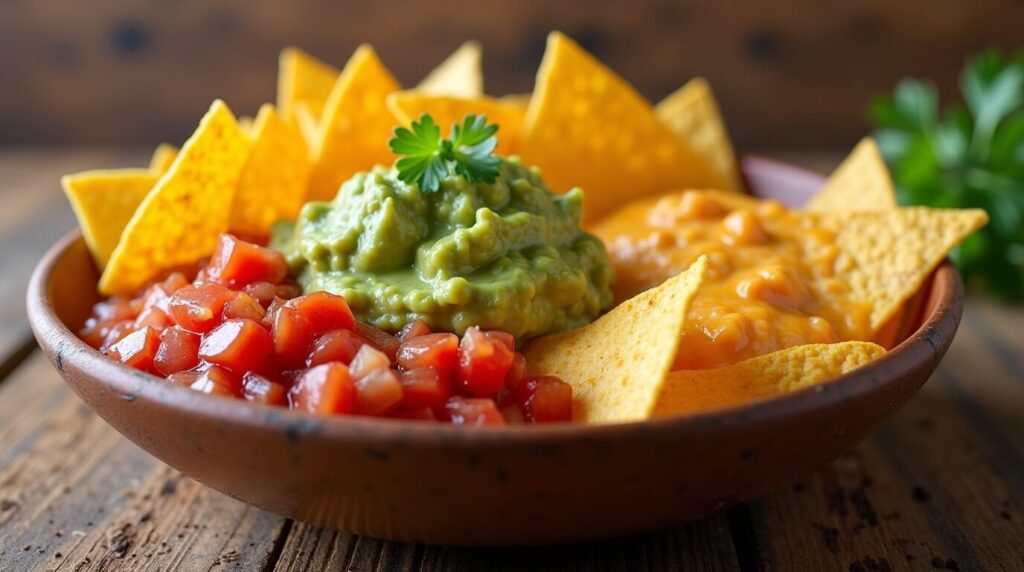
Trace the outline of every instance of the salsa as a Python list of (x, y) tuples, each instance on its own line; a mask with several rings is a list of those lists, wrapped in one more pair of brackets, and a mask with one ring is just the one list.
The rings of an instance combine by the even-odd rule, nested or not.
[(432, 328), (464, 334), (471, 326), (508, 331), (520, 340), (574, 328), (590, 322), (611, 306), (612, 269), (602, 241), (580, 229), (583, 193), (579, 188), (558, 196), (548, 190), (537, 172), (513, 158), (502, 159), (494, 182), (472, 181), (453, 173), (440, 178), (439, 189), (429, 193), (415, 183), (403, 183), (396, 168), (378, 168), (358, 174), (343, 185), (333, 202), (307, 202), (296, 222), (276, 226), (271, 244), (285, 253), (293, 273), (307, 292), (321, 290), (344, 296), (357, 318), (392, 332), (420, 319)]
[(319, 290), (306, 294), (289, 277), (282, 253), (222, 234), (209, 263), (199, 269), (191, 282), (182, 272), (175, 272), (131, 299), (115, 297), (97, 303), (80, 334), (87, 343), (128, 366), (166, 378), (168, 382), (202, 392), (322, 414), (378, 416), (439, 421), (456, 424), (491, 425), (518, 422), (534, 423), (571, 420), (572, 387), (551, 376), (528, 377), (525, 357), (515, 349), (515, 337), (507, 332), (470, 327), (461, 335), (435, 331), (422, 320), (412, 321), (394, 335), (357, 320), (344, 297)]
[(723, 192), (690, 190), (633, 202), (596, 224), (591, 230), (605, 241), (618, 280), (611, 287), (618, 302), (659, 284), (690, 266), (700, 255), (708, 255), (708, 273), (689, 310), (674, 369), (703, 369), (719, 367), (797, 345), (871, 339), (871, 305), (849, 299), (850, 289), (833, 265), (839, 249), (831, 232), (813, 225), (813, 219), (797, 216), (780, 204)]

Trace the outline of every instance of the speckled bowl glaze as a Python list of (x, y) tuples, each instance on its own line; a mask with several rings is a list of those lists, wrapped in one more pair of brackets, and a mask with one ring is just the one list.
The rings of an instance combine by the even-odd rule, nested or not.
[[(477, 429), (383, 419), (315, 416), (195, 393), (115, 363), (81, 342), (74, 334), (97, 299), (93, 293), (97, 275), (80, 236), (74, 232), (55, 245), (38, 266), (28, 291), (28, 315), (41, 348), (74, 391), (113, 427), (153, 455), (200, 482), (250, 504), (295, 519), (380, 538), (453, 545), (515, 545), (569, 542), (634, 533), (672, 525), (763, 495), (808, 474), (854, 445), (907, 401), (928, 378), (953, 339), (964, 303), (961, 280), (948, 263), (939, 268), (912, 305), (919, 309), (901, 333), (902, 342), (880, 360), (820, 386), (724, 410), (619, 425), (587, 426), (577, 424)], [(822, 184), (819, 174), (753, 156), (742, 163), (750, 188), (757, 194), (799, 205)]]

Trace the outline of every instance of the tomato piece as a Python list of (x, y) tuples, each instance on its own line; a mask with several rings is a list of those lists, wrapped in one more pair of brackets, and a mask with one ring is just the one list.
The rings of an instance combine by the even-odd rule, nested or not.
[(471, 425), (475, 426), (486, 425), (505, 425), (505, 421), (493, 400), (486, 398), (465, 398), (456, 396), (448, 400), (445, 407), (447, 419), (454, 425)]
[(527, 421), (537, 423), (563, 421), (570, 421), (572, 417), (572, 388), (569, 384), (554, 376), (536, 376), (526, 378), (520, 383), (516, 393), (519, 399), (520, 410)]
[(390, 362), (385, 354), (367, 343), (361, 346), (349, 365), (349, 371), (353, 378), (357, 379), (363, 377), (376, 370), (381, 369), (390, 369)]
[(500, 412), (507, 424), (520, 424), (527, 423), (518, 404), (513, 403), (513, 404), (505, 406), (501, 406)]
[(93, 315), (100, 321), (104, 321), (119, 322), (136, 318), (138, 314), (138, 308), (134, 307), (131, 301), (118, 297), (114, 297), (97, 303), (93, 306), (92, 311)]
[(165, 376), (194, 368), (199, 362), (198, 354), (201, 340), (200, 336), (176, 326), (172, 326), (164, 330), (160, 335), (160, 343), (154, 359), (154, 369), (159, 373)]
[(304, 366), (314, 337), (312, 329), (305, 317), (293, 308), (283, 306), (274, 313), (273, 329), (273, 344), (274, 350), (280, 361), (288, 367), (297, 368)]
[(354, 332), (375, 348), (384, 353), (389, 359), (391, 363), (395, 363), (397, 352), (400, 346), (400, 343), (397, 338), (382, 330), (370, 324), (358, 322), (357, 321)]
[(285, 299), (279, 297), (275, 297), (266, 308), (262, 323), (268, 328), (272, 328), (273, 325), (276, 319), (277, 312), (281, 309), (286, 301)]
[(510, 333), (498, 330), (490, 330), (483, 333), (488, 337), (503, 344), (511, 351), (515, 352), (515, 343), (514, 336)]
[(398, 419), (428, 421), (436, 421), (437, 417), (433, 410), (427, 407), (422, 407), (410, 409), (400, 408), (392, 413), (390, 417)]
[(235, 292), (221, 285), (213, 283), (202, 284), (183, 287), (172, 296), (169, 302), (170, 315), (178, 325), (192, 332), (201, 333), (209, 332), (221, 323), (224, 306), (236, 296)]
[(316, 335), (339, 329), (354, 329), (355, 319), (351, 310), (343, 297), (326, 292), (320, 291), (297, 297), (286, 302), (285, 306), (297, 310), (307, 321)]
[(356, 389), (348, 370), (342, 363), (327, 363), (304, 371), (288, 394), (291, 408), (307, 412), (329, 414), (349, 414), (354, 411), (356, 399)]
[(397, 360), (399, 365), (408, 370), (426, 367), (433, 367), (447, 376), (452, 374), (458, 363), (459, 355), (459, 342), (458, 337), (450, 333), (433, 333), (405, 339), (399, 348), (397, 354)]
[(246, 319), (261, 323), (265, 315), (265, 311), (263, 307), (255, 298), (244, 292), (238, 292), (235, 297), (226, 303), (222, 312), (223, 319), (227, 320), (232, 319)]
[(201, 376), (203, 372), (192, 370), (188, 371), (182, 371), (170, 374), (166, 377), (167, 382), (186, 388), (191, 388), (192, 384)]
[(398, 333), (396, 337), (401, 343), (412, 338), (432, 333), (432, 329), (423, 321), (418, 319), (404, 326)]
[(227, 320), (203, 338), (198, 354), (203, 360), (238, 372), (260, 370), (266, 363), (274, 347), (274, 341), (270, 333), (258, 323), (251, 320), (243, 319), (239, 320)]
[(385, 414), (399, 404), (403, 396), (403, 389), (395, 371), (389, 368), (380, 368), (371, 371), (366, 375), (355, 380), (356, 392), (356, 401), (355, 412), (362, 415), (379, 416)]
[(509, 349), (502, 339), (487, 335), (476, 326), (468, 328), (460, 343), (459, 352), (459, 365), (457, 377), (461, 387), (470, 394), (480, 397), (494, 396), (502, 388), (513, 361), (513, 351)]
[(103, 340), (98, 349), (103, 353), (107, 353), (112, 346), (120, 341), (135, 330), (133, 321), (125, 321), (113, 325), (107, 330)]
[(160, 331), (174, 324), (171, 319), (164, 310), (155, 305), (145, 308), (134, 321), (134, 327), (139, 328), (150, 326)]
[(283, 254), (274, 250), (243, 241), (229, 234), (221, 234), (209, 264), (206, 268), (207, 279), (228, 286), (239, 288), (254, 282), (281, 282), (287, 275), (287, 265)]
[(350, 364), (357, 353), (366, 342), (349, 330), (335, 330), (324, 334), (317, 339), (306, 360), (306, 366), (314, 366), (333, 361), (337, 361), (346, 364)]
[(240, 376), (224, 368), (213, 365), (198, 374), (189, 387), (193, 390), (206, 394), (238, 397), (241, 395), (242, 387)]
[(400, 377), (403, 392), (401, 404), (401, 408), (419, 408), (426, 407), (432, 409), (441, 409), (447, 401), (451, 394), (451, 384), (450, 377), (441, 374), (435, 367), (422, 367), (401, 372)]
[(154, 359), (160, 343), (160, 333), (153, 327), (144, 327), (133, 331), (124, 336), (124, 338), (112, 345), (108, 351), (108, 355), (124, 364), (139, 370), (150, 372), (154, 371)]
[(246, 400), (270, 405), (285, 406), (288, 404), (287, 396), (288, 390), (281, 384), (273, 381), (253, 372), (246, 372), (243, 377), (243, 396)]

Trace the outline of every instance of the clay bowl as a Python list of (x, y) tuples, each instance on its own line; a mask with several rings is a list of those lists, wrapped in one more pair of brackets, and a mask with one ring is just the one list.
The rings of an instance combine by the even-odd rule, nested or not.
[[(90, 310), (97, 276), (80, 236), (74, 232), (54, 246), (37, 267), (28, 292), (29, 317), (40, 346), (73, 390), (114, 428), (159, 459), (204, 484), (257, 507), (304, 521), (379, 538), (452, 545), (507, 545), (569, 542), (634, 533), (673, 525), (763, 495), (807, 475), (861, 441), (873, 428), (900, 408), (924, 383), (954, 338), (964, 302), (959, 274), (946, 263), (919, 294), (920, 313), (909, 320), (897, 346), (882, 359), (826, 384), (734, 408), (627, 424), (601, 426), (563, 425), (478, 429), (381, 419), (321, 417), (195, 393), (115, 363), (81, 342), (74, 334)], [(765, 159), (749, 158), (742, 164), (753, 191), (799, 205), (822, 183), (820, 175)]]

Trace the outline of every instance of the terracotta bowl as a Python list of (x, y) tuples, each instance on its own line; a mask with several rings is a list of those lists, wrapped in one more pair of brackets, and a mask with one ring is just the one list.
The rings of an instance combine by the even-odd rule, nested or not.
[[(303, 521), (379, 538), (452, 545), (507, 545), (569, 542), (634, 533), (673, 525), (768, 493), (811, 473), (857, 443), (904, 404), (928, 378), (953, 339), (964, 303), (961, 281), (955, 269), (945, 263), (918, 295), (920, 311), (911, 319), (893, 350), (880, 360), (824, 385), (724, 410), (620, 425), (588, 426), (575, 424), (479, 429), (382, 419), (316, 416), (195, 393), (115, 363), (81, 342), (74, 334), (97, 299), (93, 293), (97, 275), (78, 233), (71, 234), (53, 247), (36, 269), (27, 294), (30, 320), (40, 346), (73, 390), (115, 429), (158, 458), (204, 484), (258, 507)], [(820, 175), (765, 159), (747, 158), (742, 166), (754, 192), (799, 205), (822, 183)]]

